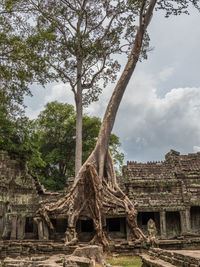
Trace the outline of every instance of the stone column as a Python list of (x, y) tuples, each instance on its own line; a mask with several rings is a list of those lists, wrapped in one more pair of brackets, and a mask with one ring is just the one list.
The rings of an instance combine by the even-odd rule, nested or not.
[(126, 229), (127, 241), (131, 241), (132, 239), (132, 235), (128, 224), (126, 221)]
[(4, 216), (0, 217), (0, 240), (1, 238), (3, 233), (4, 227), (4, 217), (2, 217)]
[(185, 234), (187, 231), (186, 220), (185, 211), (179, 211), (180, 215), (181, 229), (181, 234)]
[(161, 238), (166, 238), (167, 233), (166, 229), (167, 231), (166, 226), (166, 213), (165, 211), (161, 211), (160, 214), (160, 232)]
[(49, 240), (49, 230), (47, 225), (44, 221), (43, 223), (44, 234), (43, 239), (45, 240)]
[(13, 215), (15, 216), (12, 216), (11, 227), (11, 232), (10, 239), (12, 240), (16, 240), (17, 238), (17, 215)]
[(190, 207), (187, 207), (185, 211), (185, 215), (186, 223), (187, 232), (190, 232), (191, 230), (191, 222), (190, 211)]
[(42, 220), (38, 220), (38, 236), (39, 240), (43, 240), (44, 233), (43, 230), (43, 224)]
[(22, 240), (24, 239), (25, 235), (25, 226), (26, 218), (21, 216), (19, 216), (17, 222), (17, 239)]
[(41, 220), (39, 220), (38, 223), (38, 234), (39, 240), (49, 240), (49, 231), (48, 227), (45, 222), (44, 222)]
[(8, 214), (5, 214), (4, 218), (3, 219), (4, 223), (4, 227), (2, 235), (3, 240), (4, 239), (10, 239), (11, 231), (12, 224), (11, 222)]

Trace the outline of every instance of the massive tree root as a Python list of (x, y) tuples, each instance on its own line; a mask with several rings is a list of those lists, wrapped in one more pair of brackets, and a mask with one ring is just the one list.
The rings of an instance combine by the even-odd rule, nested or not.
[(134, 205), (118, 186), (113, 166), (113, 162), (109, 151), (108, 152), (103, 179), (100, 179), (97, 170), (96, 164), (91, 161), (92, 156), (83, 166), (69, 193), (55, 203), (42, 207), (38, 212), (37, 216), (41, 218), (46, 222), (50, 229), (54, 229), (50, 219), (50, 218), (56, 216), (56, 214), (66, 214), (68, 218), (68, 224), (65, 235), (65, 241), (66, 245), (73, 245), (78, 241), (76, 229), (76, 225), (77, 221), (80, 216), (85, 216), (93, 220), (95, 235), (90, 244), (101, 244), (106, 248), (109, 246), (108, 239), (104, 230), (106, 225), (106, 215), (115, 212), (119, 208), (124, 210), (129, 227), (136, 239), (141, 240), (147, 239), (137, 225), (137, 212)]

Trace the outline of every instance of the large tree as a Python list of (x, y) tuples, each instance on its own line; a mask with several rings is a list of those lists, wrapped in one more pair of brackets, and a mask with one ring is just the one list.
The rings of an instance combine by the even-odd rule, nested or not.
[[(128, 83), (134, 71), (140, 55), (144, 36), (153, 14), (155, 7), (166, 10), (166, 16), (173, 14), (180, 14), (187, 11), (189, 3), (192, 3), (195, 7), (199, 8), (199, 1), (191, 0), (182, 1), (176, 0), (172, 1), (168, 0), (141, 0), (139, 8), (139, 24), (137, 28), (137, 32), (134, 39), (133, 46), (128, 61), (114, 90), (104, 116), (95, 148), (80, 170), (69, 193), (55, 203), (42, 207), (38, 212), (37, 220), (43, 220), (47, 223), (49, 227), (53, 229), (50, 217), (60, 213), (66, 213), (68, 218), (68, 224), (66, 232), (66, 244), (71, 244), (77, 242), (76, 223), (79, 217), (83, 214), (93, 220), (96, 234), (92, 242), (99, 242), (107, 247), (108, 243), (103, 227), (105, 224), (105, 216), (108, 211), (118, 207), (124, 209), (128, 223), (130, 228), (138, 239), (145, 239), (145, 237), (137, 226), (135, 206), (121, 190), (117, 184), (112, 158), (108, 149), (110, 135), (113, 127), (117, 112), (119, 106)], [(136, 1), (127, 1), (131, 8), (135, 7)]]
[[(77, 174), (82, 164), (82, 120), (83, 106), (90, 104), (93, 101), (97, 101), (103, 86), (110, 82), (114, 81), (120, 66), (117, 60), (112, 58), (114, 54), (120, 54), (128, 51), (136, 30), (133, 25), (138, 5), (140, 1), (134, 1), (134, 8), (133, 12), (128, 8), (126, 0), (114, 0), (110, 1), (106, 0), (85, 0), (81, 1), (73, 0), (50, 0), (46, 1), (40, 0), (22, 0), (24, 1), (9, 0), (9, 8), (26, 15), (28, 13), (32, 18), (31, 22), (34, 26), (36, 36), (40, 36), (41, 42), (43, 42), (43, 54), (47, 60), (46, 61), (53, 71), (61, 81), (69, 85), (74, 94), (76, 109), (76, 135), (75, 168)], [(27, 16), (22, 16), (25, 20), (27, 23)]]

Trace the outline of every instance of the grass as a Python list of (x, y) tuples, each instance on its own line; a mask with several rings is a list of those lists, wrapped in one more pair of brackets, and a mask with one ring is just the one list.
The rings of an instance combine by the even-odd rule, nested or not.
[(133, 256), (124, 256), (114, 257), (108, 256), (106, 259), (107, 263), (111, 264), (111, 266), (115, 266), (130, 267), (141, 267), (142, 263), (141, 259), (139, 257)]

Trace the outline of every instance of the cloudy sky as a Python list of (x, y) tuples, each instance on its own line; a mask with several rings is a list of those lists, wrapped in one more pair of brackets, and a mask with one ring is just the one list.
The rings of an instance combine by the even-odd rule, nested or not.
[[(184, 15), (165, 19), (162, 14), (156, 13), (153, 18), (149, 28), (149, 32), (153, 49), (148, 55), (148, 60), (139, 63), (129, 84), (119, 110), (113, 132), (119, 136), (122, 146), (122, 150), (125, 154), (125, 160), (134, 160), (143, 162), (153, 160), (163, 160), (165, 155), (170, 149), (174, 149), (184, 154), (200, 151), (200, 50), (200, 14), (195, 10), (191, 10), (191, 16)], [(52, 84), (43, 89), (34, 85), (32, 88), (33, 98), (26, 98), (27, 114), (30, 118), (35, 118), (44, 107), (46, 103), (55, 100), (74, 104), (73, 96), (70, 90), (66, 85), (60, 84)], [(114, 86), (112, 83), (104, 91), (100, 98), (100, 101), (93, 104), (84, 112), (92, 116), (102, 117)], [(125, 63), (125, 57), (121, 63)]]

